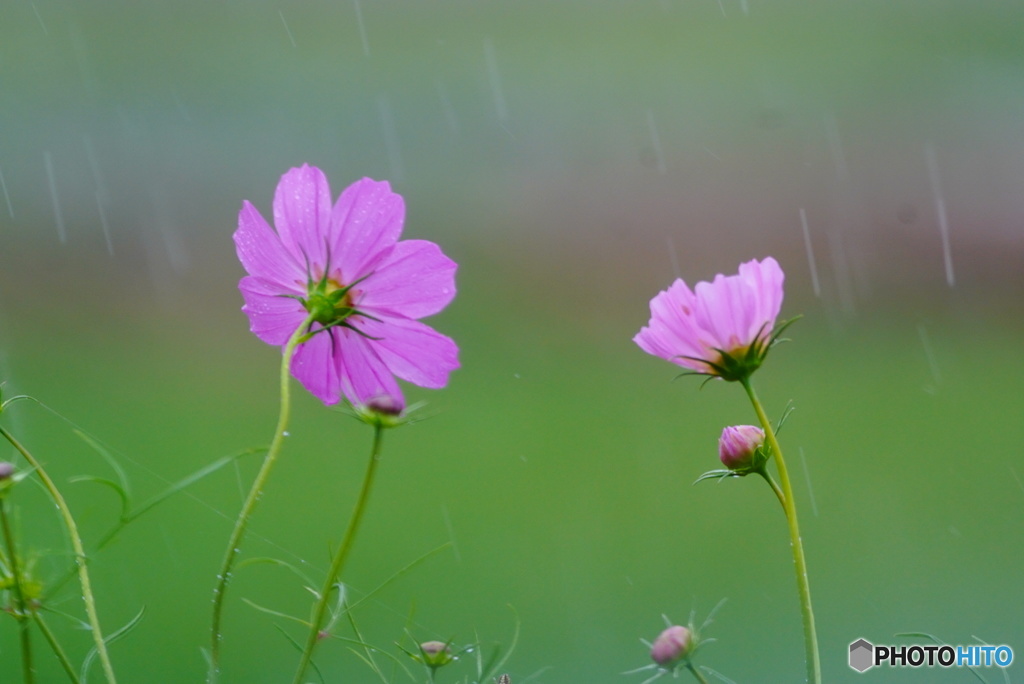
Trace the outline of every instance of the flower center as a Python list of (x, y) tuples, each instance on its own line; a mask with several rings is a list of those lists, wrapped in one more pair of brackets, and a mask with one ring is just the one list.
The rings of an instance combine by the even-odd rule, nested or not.
[(310, 284), (307, 298), (302, 301), (304, 308), (313, 316), (313, 320), (325, 327), (338, 324), (357, 312), (354, 306), (352, 288), (354, 284), (346, 286), (331, 278), (325, 277), (314, 283)]

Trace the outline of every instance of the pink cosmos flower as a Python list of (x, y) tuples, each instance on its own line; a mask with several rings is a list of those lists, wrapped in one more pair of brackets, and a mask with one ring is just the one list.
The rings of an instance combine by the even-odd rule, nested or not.
[(779, 332), (773, 330), (782, 304), (784, 274), (774, 258), (769, 257), (760, 262), (754, 260), (740, 265), (738, 275), (717, 275), (712, 282), (698, 282), (693, 292), (680, 278), (650, 301), (651, 320), (633, 339), (644, 351), (701, 374), (717, 376), (727, 380), (744, 380), (760, 365)]
[(308, 336), (298, 347), (291, 365), (292, 373), (311, 393), (328, 405), (337, 403), (343, 395), (357, 407), (383, 400), (404, 409), (404, 399), (394, 376), (424, 387), (439, 388), (447, 384), (449, 373), (459, 367), (458, 349), (454, 341), (417, 320), (442, 310), (454, 297), (456, 264), (431, 241), (399, 240), (404, 220), (404, 200), (387, 183), (364, 178), (345, 189), (333, 207), (327, 179), (320, 169), (306, 165), (286, 172), (278, 184), (273, 203), (275, 232), (251, 203), (243, 202), (234, 239), (239, 258), (248, 274), (239, 282), (252, 332), (266, 343), (283, 347), (307, 317), (313, 317)]

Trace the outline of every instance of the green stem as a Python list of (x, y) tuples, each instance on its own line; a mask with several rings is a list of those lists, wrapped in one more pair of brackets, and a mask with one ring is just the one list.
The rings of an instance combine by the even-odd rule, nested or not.
[(787, 519), (803, 621), (807, 675), (807, 682), (814, 684), (820, 684), (821, 680), (820, 660), (806, 564), (798, 522), (792, 487), (783, 455), (772, 426), (749, 380), (741, 380), (765, 433), (766, 440), (777, 465), (782, 495), (780, 499)]
[(757, 471), (766, 481), (776, 495), (785, 512), (786, 506), (786, 498), (780, 487), (771, 476), (771, 474), (765, 469)]
[(79, 579), (91, 634), (108, 684), (116, 684), (116, 679), (103, 636), (100, 625), (87, 567), (87, 557), (74, 519), (61, 493), (40, 463), (4, 428), (0, 425), (0, 432), (28, 462), (34, 469), (59, 510), (70, 539), (78, 568)]
[(23, 677), (26, 684), (32, 684), (34, 680), (34, 670), (32, 661), (29, 617), (30, 613), (21, 584), (21, 574), (18, 561), (18, 554), (7, 512), (6, 496), (0, 495), (0, 524), (10, 558), (9, 563), (12, 575), (15, 602), (17, 609), (16, 619), (18, 620), (22, 661)]
[(309, 664), (314, 650), (321, 637), (321, 630), (332, 590), (337, 582), (353, 544), (359, 526), (364, 513), (379, 462), (382, 438), (384, 426), (377, 424), (375, 428), (372, 450), (360, 493), (342, 542), (335, 554), (313, 612), (309, 635), (293, 680), (293, 684), (300, 684), (305, 671)]
[(701, 684), (708, 684), (707, 680), (691, 662), (687, 660), (686, 666), (687, 668)]
[(58, 660), (73, 684), (79, 684), (80, 680), (74, 668), (60, 644), (39, 612), (33, 612), (32, 616), (46, 639)]
[(234, 563), (251, 516), (281, 449), (290, 416), (290, 366), (295, 350), (305, 339), (306, 331), (313, 321), (313, 317), (309, 316), (295, 330), (284, 347), (280, 372), (280, 408), (278, 421), (273, 439), (268, 449), (262, 465), (244, 502), (229, 539), (214, 591), (211, 631), (211, 651), (207, 680), (208, 684), (216, 682), (219, 675), (220, 662), (221, 628), (224, 598), (231, 576)]

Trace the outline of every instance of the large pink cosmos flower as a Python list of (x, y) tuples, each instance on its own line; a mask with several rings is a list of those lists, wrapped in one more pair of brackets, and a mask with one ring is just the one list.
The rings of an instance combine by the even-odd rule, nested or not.
[(273, 203), (275, 232), (251, 203), (244, 201), (234, 239), (239, 258), (249, 275), (239, 282), (252, 332), (264, 342), (283, 347), (302, 322), (312, 315), (311, 334), (296, 350), (291, 372), (311, 393), (327, 404), (337, 403), (343, 394), (353, 405), (362, 406), (376, 399), (402, 410), (405, 402), (394, 376), (424, 387), (443, 388), (451, 371), (459, 367), (457, 346), (452, 340), (417, 320), (442, 310), (455, 295), (455, 264), (432, 241), (399, 239), (405, 218), (403, 197), (392, 192), (388, 183), (364, 178), (345, 189), (333, 207), (327, 179), (320, 169), (306, 165), (286, 172), (278, 184)]
[(712, 282), (698, 282), (693, 292), (680, 278), (650, 301), (651, 320), (633, 339), (644, 351), (701, 374), (715, 376), (728, 380), (744, 380), (761, 364), (778, 332), (773, 329), (782, 304), (784, 274), (774, 258), (769, 257), (760, 262), (754, 260), (740, 265), (738, 275), (717, 275)]

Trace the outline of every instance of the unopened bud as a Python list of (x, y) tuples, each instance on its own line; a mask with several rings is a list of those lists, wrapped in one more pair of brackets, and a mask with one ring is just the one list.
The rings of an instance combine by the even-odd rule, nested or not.
[(424, 664), (433, 669), (446, 665), (454, 659), (449, 644), (437, 640), (425, 642), (419, 645)]
[(15, 471), (15, 467), (12, 463), (8, 462), (0, 462), (0, 481), (8, 480), (12, 477)]
[(726, 427), (723, 431), (719, 440), (719, 452), (721, 463), (731, 470), (746, 470), (758, 466), (759, 452), (764, 445), (765, 433), (760, 427), (748, 425)]
[(686, 627), (675, 625), (667, 628), (656, 638), (652, 646), (651, 653), (651, 659), (660, 666), (668, 668), (688, 656), (691, 646), (692, 636), (690, 630)]

